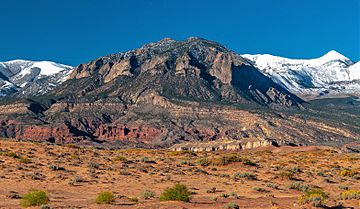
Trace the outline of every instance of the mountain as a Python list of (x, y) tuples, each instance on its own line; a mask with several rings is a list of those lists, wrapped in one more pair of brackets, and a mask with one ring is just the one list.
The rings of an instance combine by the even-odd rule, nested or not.
[[(264, 74), (247, 59), (218, 43), (200, 38), (191, 37), (185, 40), (178, 41), (167, 38), (155, 43), (151, 43), (130, 51), (104, 56), (87, 63), (81, 64), (74, 68), (67, 80), (52, 90), (40, 96), (4, 101), (0, 102), (0, 137), (14, 138), (55, 143), (75, 143), (110, 148), (125, 148), (134, 147), (151, 148), (168, 147), (178, 144), (187, 143), (208, 142), (209, 146), (223, 147), (220, 149), (249, 148), (274, 144), (307, 145), (315, 145), (322, 144), (338, 146), (354, 142), (360, 137), (358, 110), (359, 102), (354, 98), (341, 102), (342, 110), (350, 110), (344, 113), (318, 110), (318, 106), (333, 105), (328, 103), (311, 106)], [(214, 149), (208, 146), (202, 149)]]
[(322, 96), (328, 96), (352, 94), (359, 95), (360, 85), (360, 78), (359, 63), (354, 64), (352, 61), (339, 53), (335, 51), (331, 51), (321, 57), (314, 59), (290, 59), (266, 54), (254, 55), (250, 55), (246, 54), (242, 56), (248, 59), (267, 76), (271, 77), (273, 81), (274, 81), (291, 92), (303, 98), (314, 98)]
[(56, 86), (65, 81), (71, 72), (72, 67), (65, 65), (52, 62), (48, 61), (39, 61), (17, 60), (5, 62), (0, 62), (0, 97), (5, 96), (26, 97), (43, 94), (51, 90)]
[[(208, 101), (223, 101), (241, 103), (255, 102), (262, 105), (277, 106), (301, 106), (302, 101), (264, 75), (239, 55), (214, 42), (198, 38), (190, 38), (184, 41), (177, 41), (170, 39), (164, 39), (159, 42), (148, 44), (138, 49), (127, 52), (102, 57), (91, 62), (77, 66), (70, 76), (70, 81), (61, 86), (59, 90), (55, 91), (55, 95), (71, 95), (94, 98), (101, 96), (116, 96), (129, 103), (133, 104), (150, 94), (155, 94), (168, 99), (180, 98), (189, 100)], [(74, 81), (77, 88), (73, 89)]]

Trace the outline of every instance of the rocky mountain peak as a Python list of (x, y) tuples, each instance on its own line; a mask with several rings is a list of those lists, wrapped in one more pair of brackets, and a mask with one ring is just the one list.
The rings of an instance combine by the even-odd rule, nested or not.
[[(90, 95), (103, 94), (106, 88), (107, 94), (114, 95), (120, 95), (132, 102), (136, 101), (138, 97), (136, 92), (142, 92), (143, 95), (147, 92), (157, 92), (157, 94), (170, 98), (179, 97), (190, 99), (198, 99), (203, 101), (212, 100), (225, 100), (236, 102), (254, 101), (258, 103), (266, 105), (275, 104), (287, 106), (299, 105), (302, 101), (273, 82), (250, 64), (247, 60), (220, 44), (215, 42), (200, 38), (192, 37), (182, 41), (177, 41), (167, 38), (158, 42), (147, 44), (137, 49), (122, 53), (102, 57), (89, 63), (80, 65), (75, 69), (70, 78), (75, 79), (85, 78), (97, 81), (84, 88), (80, 95)], [(125, 89), (113, 89), (115, 82)], [(128, 89), (126, 82), (131, 82), (132, 89)], [(128, 92), (124, 95), (124, 91)]]

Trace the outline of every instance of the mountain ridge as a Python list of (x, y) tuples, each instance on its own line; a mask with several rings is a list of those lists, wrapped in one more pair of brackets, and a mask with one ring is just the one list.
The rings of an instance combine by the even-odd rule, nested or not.
[[(357, 99), (339, 100), (337, 105), (328, 100), (323, 104), (306, 103), (300, 98), (272, 80), (253, 65), (251, 61), (215, 42), (193, 37), (182, 41), (167, 39), (154, 43), (150, 43), (131, 51), (103, 56), (87, 63), (76, 66), (72, 71), (68, 79), (52, 90), (40, 96), (1, 102), (0, 107), (0, 137), (4, 137), (56, 143), (77, 143), (109, 148), (128, 148), (132, 147), (153, 148), (163, 148), (185, 142), (233, 141), (242, 144), (242, 147), (254, 147), (262, 145), (321, 145), (342, 146), (356, 141), (360, 136), (357, 111), (358, 103)], [(342, 107), (341, 111), (336, 112), (324, 111), (317, 106)]]
[(72, 67), (65, 65), (49, 61), (34, 61), (17, 59), (13, 60), (4, 62), (0, 62), (0, 96), (6, 96), (25, 97), (43, 94), (53, 89), (53, 88), (66, 80), (71, 71)]
[(315, 98), (323, 96), (352, 95), (350, 94), (358, 95), (360, 88), (359, 80), (360, 78), (360, 73), (359, 68), (357, 68), (359, 62), (355, 63), (348, 58), (333, 50), (318, 58), (308, 59), (293, 59), (265, 54), (251, 55), (247, 54), (241, 55), (248, 59), (267, 76), (280, 85), (287, 89), (291, 92), (303, 98), (310, 97)]

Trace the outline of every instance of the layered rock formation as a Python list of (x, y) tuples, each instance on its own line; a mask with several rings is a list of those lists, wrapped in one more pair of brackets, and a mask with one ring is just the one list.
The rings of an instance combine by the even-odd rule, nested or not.
[[(58, 143), (81, 143), (107, 147), (144, 147), (148, 148), (167, 147), (184, 142), (215, 142), (216, 146), (208, 149), (228, 149), (269, 145), (269, 143), (306, 145), (311, 144), (341, 144), (355, 141), (359, 136), (358, 128), (347, 125), (337, 125), (300, 112), (313, 113), (304, 109), (303, 101), (264, 75), (249, 62), (234, 52), (215, 42), (197, 38), (190, 38), (183, 41), (165, 39), (128, 52), (105, 56), (85, 64), (81, 64), (74, 69), (68, 80), (46, 95), (41, 97), (1, 104), (0, 111), (0, 136), (39, 141), (46, 141)], [(230, 139), (235, 143), (221, 145), (224, 139)]]

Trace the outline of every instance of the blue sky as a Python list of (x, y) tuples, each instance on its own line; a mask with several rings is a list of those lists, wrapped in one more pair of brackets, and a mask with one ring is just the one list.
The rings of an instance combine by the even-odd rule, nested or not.
[(216, 41), (239, 53), (266, 53), (293, 58), (309, 58), (318, 57), (333, 49), (355, 61), (360, 60), (360, 0), (218, 0), (71, 0), (0, 0), (0, 27), (0, 62), (18, 58), (36, 60), (51, 60), (72, 65), (83, 63), (104, 55), (125, 51), (139, 47), (145, 43), (157, 41), (165, 37), (170, 37), (177, 40), (185, 39), (190, 36), (197, 36)]

